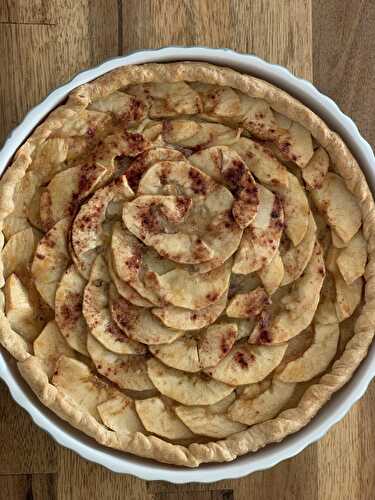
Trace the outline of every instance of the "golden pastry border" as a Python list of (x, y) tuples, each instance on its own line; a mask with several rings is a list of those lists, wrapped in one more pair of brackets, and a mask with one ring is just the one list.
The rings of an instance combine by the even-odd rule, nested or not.
[[(265, 99), (273, 109), (306, 127), (312, 135), (328, 152), (335, 169), (343, 178), (348, 188), (358, 200), (362, 214), (364, 236), (368, 243), (368, 261), (365, 274), (365, 302), (354, 328), (355, 334), (346, 346), (345, 351), (328, 372), (306, 390), (297, 407), (283, 411), (276, 418), (253, 426), (246, 430), (219, 441), (202, 444), (194, 443), (186, 447), (169, 443), (160, 438), (139, 433), (130, 434), (111, 431), (77, 406), (59, 390), (49, 382), (38, 358), (28, 353), (28, 343), (12, 330), (4, 312), (4, 296), (0, 291), (0, 342), (16, 359), (21, 374), (42, 403), (63, 419), (101, 444), (113, 448), (174, 465), (197, 467), (200, 463), (230, 461), (241, 455), (256, 451), (268, 444), (280, 441), (288, 435), (298, 431), (308, 423), (333, 394), (347, 382), (366, 355), (374, 335), (375, 319), (375, 207), (373, 198), (362, 171), (340, 136), (329, 129), (322, 119), (300, 102), (282, 90), (260, 79), (226, 68), (199, 62), (180, 62), (160, 64), (128, 65), (114, 70), (93, 81), (75, 89), (70, 95), (66, 104), (55, 109), (32, 134), (16, 154), (11, 167), (7, 169), (0, 182), (0, 230), (4, 220), (13, 210), (13, 196), (17, 182), (24, 176), (35, 147), (46, 140), (52, 132), (94, 100), (130, 84), (150, 82), (161, 82), (194, 81), (229, 86), (250, 96)], [(2, 261), (0, 257), (0, 286), (4, 285)]]

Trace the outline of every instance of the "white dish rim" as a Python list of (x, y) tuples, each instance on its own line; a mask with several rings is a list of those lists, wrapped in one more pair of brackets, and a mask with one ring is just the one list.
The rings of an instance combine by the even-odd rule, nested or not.
[[(27, 411), (35, 423), (47, 432), (61, 445), (74, 451), (84, 458), (118, 473), (127, 473), (148, 481), (162, 480), (174, 483), (200, 482), (207, 483), (225, 479), (239, 478), (254, 472), (267, 469), (296, 455), (308, 446), (323, 437), (332, 426), (342, 419), (354, 404), (362, 397), (375, 374), (375, 345), (373, 344), (368, 354), (349, 383), (334, 396), (305, 428), (277, 444), (271, 445), (227, 463), (203, 465), (196, 469), (169, 466), (106, 448), (71, 427), (43, 406), (32, 393), (15, 367), (15, 363), (4, 349), (0, 349), (0, 376), (6, 383), (14, 400)], [(72, 89), (122, 65), (183, 60), (198, 60), (231, 67), (238, 70), (267, 80), (295, 96), (314, 110), (335, 130), (342, 136), (361, 165), (372, 191), (375, 192), (375, 156), (370, 146), (361, 135), (356, 125), (331, 99), (318, 91), (310, 82), (294, 76), (284, 67), (269, 63), (253, 55), (241, 54), (228, 49), (213, 49), (202, 47), (167, 47), (155, 50), (144, 50), (108, 60), (96, 67), (77, 74), (72, 80), (53, 91), (38, 105), (31, 110), (9, 136), (0, 152), (0, 175), (4, 170), (15, 152), (41, 120), (66, 97)]]

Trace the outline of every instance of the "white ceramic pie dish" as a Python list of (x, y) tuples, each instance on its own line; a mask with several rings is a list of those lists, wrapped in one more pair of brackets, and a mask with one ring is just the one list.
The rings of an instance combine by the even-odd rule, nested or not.
[[(105, 448), (68, 425), (42, 405), (33, 394), (19, 374), (14, 360), (4, 351), (0, 351), (0, 376), (7, 384), (13, 397), (30, 415), (35, 423), (52, 435), (58, 443), (73, 450), (85, 458), (102, 465), (116, 472), (132, 474), (147, 480), (164, 480), (176, 483), (196, 482), (210, 482), (228, 478), (237, 478), (258, 470), (263, 470), (297, 454), (311, 443), (319, 439), (348, 412), (351, 407), (364, 393), (369, 383), (375, 374), (375, 345), (348, 384), (333, 396), (331, 400), (305, 428), (278, 444), (270, 445), (258, 452), (241, 457), (230, 463), (204, 465), (192, 470), (162, 464)], [(370, 186), (375, 194), (375, 159), (371, 147), (361, 136), (357, 128), (350, 118), (343, 114), (332, 100), (318, 92), (316, 88), (308, 82), (294, 77), (285, 68), (267, 63), (254, 56), (238, 54), (230, 50), (197, 48), (180, 48), (173, 47), (158, 50), (138, 52), (125, 57), (112, 59), (93, 69), (80, 73), (73, 80), (54, 91), (40, 104), (31, 111), (9, 137), (0, 153), (0, 174), (4, 171), (14, 153), (40, 121), (55, 107), (60, 104), (71, 90), (119, 66), (127, 64), (139, 64), (147, 62), (166, 62), (180, 60), (199, 60), (226, 66), (267, 80), (298, 98), (325, 120), (331, 128), (340, 134), (356, 157), (364, 172)]]

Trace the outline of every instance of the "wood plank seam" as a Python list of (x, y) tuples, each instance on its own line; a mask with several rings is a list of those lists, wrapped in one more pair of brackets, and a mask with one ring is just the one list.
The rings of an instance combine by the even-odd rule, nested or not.
[(56, 23), (38, 22), (32, 22), (4, 21), (0, 21), (0, 24), (3, 25), (16, 25), (31, 26), (54, 26), (58, 25)]

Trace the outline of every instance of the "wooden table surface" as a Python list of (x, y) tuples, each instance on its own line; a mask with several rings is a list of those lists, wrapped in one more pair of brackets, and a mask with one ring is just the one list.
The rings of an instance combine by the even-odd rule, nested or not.
[[(371, 0), (77, 0), (0, 0), (0, 145), (8, 133), (23, 117), (26, 111), (46, 96), (50, 90), (64, 82), (77, 72), (95, 65), (105, 59), (137, 49), (170, 45), (203, 45), (215, 47), (229, 47), (242, 52), (251, 52), (272, 62), (284, 65), (297, 75), (313, 81), (317, 87), (334, 99), (344, 111), (353, 117), (365, 138), (375, 145), (374, 111), (375, 99), (375, 2)], [(281, 500), (369, 500), (375, 498), (375, 383), (371, 385), (366, 395), (329, 434), (297, 456), (267, 471), (254, 474), (241, 480), (219, 482), (208, 485), (193, 484), (176, 486), (161, 482), (148, 483), (128, 476), (116, 475), (99, 466), (93, 465), (59, 446), (48, 436), (33, 424), (27, 414), (12, 401), (4, 384), (0, 382), (0, 500), (94, 500), (98, 499), (153, 500)]]

